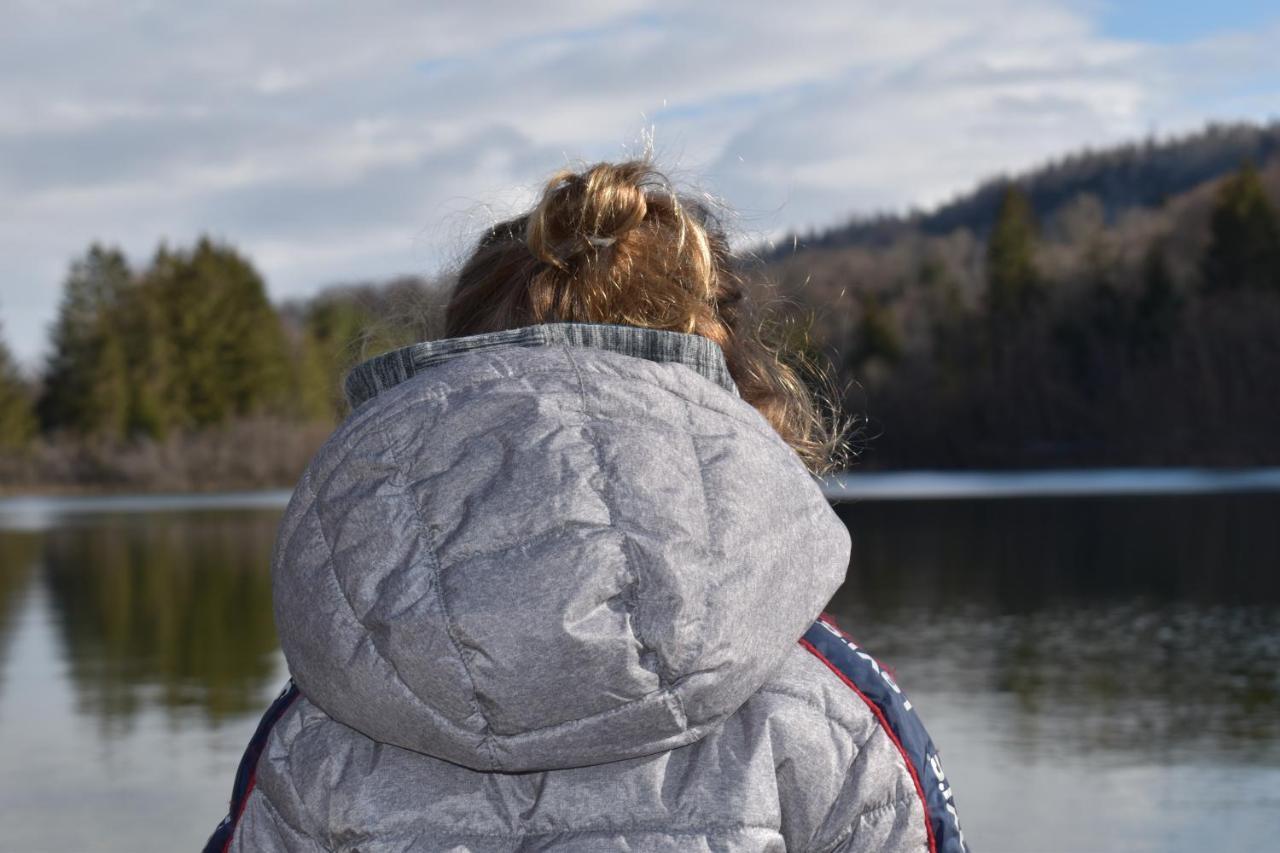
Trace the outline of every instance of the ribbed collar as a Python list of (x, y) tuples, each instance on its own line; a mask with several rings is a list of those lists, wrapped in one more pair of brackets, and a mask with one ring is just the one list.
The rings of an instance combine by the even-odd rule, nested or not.
[(530, 347), (556, 345), (604, 349), (659, 362), (683, 363), (737, 396), (738, 390), (729, 372), (721, 348), (710, 339), (694, 334), (616, 324), (548, 323), (495, 332), (416, 343), (369, 359), (352, 369), (345, 379), (345, 393), (350, 406), (354, 409), (384, 390), (400, 383), (443, 361), (474, 351), (509, 346)]

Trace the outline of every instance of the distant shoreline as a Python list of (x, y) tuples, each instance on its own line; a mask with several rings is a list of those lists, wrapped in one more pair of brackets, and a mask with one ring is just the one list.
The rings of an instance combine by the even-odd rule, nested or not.
[[(1089, 469), (848, 471), (822, 478), (823, 493), (833, 502), (1018, 498), (1269, 493), (1280, 493), (1280, 467), (1251, 468), (1107, 468)], [(0, 491), (0, 527), (8, 517), (32, 513), (75, 514), (81, 512), (140, 512), (174, 510), (238, 509), (283, 509), (292, 494), (292, 485), (278, 488), (219, 490), (111, 490), (88, 487), (61, 487), (22, 491)]]
[(1118, 468), (1033, 470), (845, 472), (828, 477), (823, 485), (824, 494), (833, 502), (865, 500), (920, 500), (1167, 495), (1220, 494), (1280, 492), (1280, 467), (1232, 468)]

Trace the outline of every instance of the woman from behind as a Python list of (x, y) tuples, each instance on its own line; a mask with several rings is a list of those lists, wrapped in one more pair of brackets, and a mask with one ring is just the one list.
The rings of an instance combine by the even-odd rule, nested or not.
[(647, 158), (557, 173), (532, 211), (488, 229), (461, 270), (446, 313), (447, 337), (378, 356), (352, 370), (345, 387), (354, 411), (313, 458), (286, 511), (272, 558), (276, 623), (293, 680), (268, 712), (242, 761), (228, 815), (207, 849), (245, 851), (964, 851), (938, 754), (894, 679), (820, 612), (845, 577), (851, 540), (814, 481), (841, 442), (799, 377), (761, 339), (738, 262), (711, 208), (677, 192)]

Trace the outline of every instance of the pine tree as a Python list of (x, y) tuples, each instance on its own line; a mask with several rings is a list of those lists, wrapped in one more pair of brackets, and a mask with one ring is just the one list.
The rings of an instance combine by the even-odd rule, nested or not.
[(1182, 306), (1163, 248), (1159, 242), (1154, 242), (1147, 248), (1142, 267), (1142, 287), (1135, 307), (1132, 343), (1139, 351), (1150, 350), (1160, 350), (1169, 344), (1172, 333), (1172, 326)]
[(1011, 185), (1004, 193), (987, 248), (987, 307), (994, 316), (1007, 317), (1022, 313), (1031, 305), (1038, 294), (1039, 276), (1035, 266), (1036, 225), (1031, 205), (1025, 194), (1015, 185)]
[(11, 451), (23, 448), (28, 445), (35, 432), (35, 419), (27, 387), (20, 376), (7, 346), (0, 339), (0, 450)]
[[(121, 308), (121, 325), (131, 380), (129, 390), (129, 435), (164, 438), (172, 428), (185, 422), (172, 395), (175, 384), (174, 349), (159, 305), (152, 290), (145, 285), (145, 278), (143, 283), (129, 290)], [(161, 245), (156, 257), (164, 256), (168, 251)]]
[[(395, 310), (386, 308), (380, 313), (372, 304), (380, 299), (394, 302), (398, 299), (386, 291), (376, 295), (362, 289), (324, 293), (311, 300), (306, 308), (304, 317), (306, 366), (311, 383), (319, 383), (319, 388), (303, 389), (309, 397), (321, 397), (328, 403), (327, 417), (341, 417), (347, 408), (340, 384), (346, 372), (363, 358), (409, 344), (422, 338), (421, 330), (414, 328), (401, 317), (387, 318), (387, 313), (396, 314)], [(420, 286), (407, 281), (400, 285), (412, 291)]]
[(352, 297), (342, 294), (324, 294), (310, 303), (306, 316), (306, 334), (325, 386), (325, 397), (333, 415), (340, 415), (345, 405), (340, 386), (342, 377), (351, 366), (359, 360), (365, 349), (362, 338), (373, 325), (373, 316)]
[(64, 286), (63, 297), (51, 336), (52, 351), (45, 370), (38, 410), (43, 427), (53, 430), (66, 429), (82, 434), (121, 436), (126, 431), (128, 419), (129, 378), (120, 325), (120, 303), (132, 280), (128, 264), (121, 251), (94, 243), (82, 258), (74, 260)]
[(286, 315), (286, 324), (291, 352), (291, 369), (290, 382), (293, 389), (289, 413), (301, 421), (334, 421), (338, 415), (336, 382), (330, 370), (322, 348), (299, 319)]
[(854, 333), (852, 356), (852, 364), (860, 366), (873, 359), (880, 359), (890, 364), (899, 360), (903, 351), (903, 345), (891, 313), (876, 296), (866, 295), (860, 300), (861, 314)]
[(1202, 271), (1204, 286), (1211, 291), (1258, 289), (1280, 290), (1280, 216), (1268, 195), (1257, 170), (1251, 165), (1245, 165), (1241, 170), (1224, 182), (1219, 191), (1210, 224), (1210, 242), (1203, 260)]
[(161, 247), (143, 281), (152, 335), (164, 350), (154, 356), (167, 365), (168, 375), (160, 397), (166, 405), (158, 420), (170, 425), (201, 426), (268, 409), (287, 409), (290, 373), (289, 347), (279, 315), (268, 300), (262, 278), (250, 263), (232, 248), (202, 237), (191, 252), (171, 252)]

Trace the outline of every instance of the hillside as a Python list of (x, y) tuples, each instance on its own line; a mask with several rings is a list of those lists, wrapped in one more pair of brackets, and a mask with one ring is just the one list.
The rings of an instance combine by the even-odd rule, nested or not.
[(805, 330), (812, 355), (833, 365), (836, 399), (862, 419), (860, 464), (878, 467), (1003, 467), (1091, 465), (1280, 464), (1280, 394), (1274, 393), (1280, 358), (1280, 126), (1215, 128), (1173, 142), (1076, 155), (1013, 179), (992, 183), (929, 214), (860, 222), (807, 239), (763, 259), (753, 270), (798, 330)]
[(984, 236), (993, 225), (1003, 192), (1012, 183), (1024, 190), (1038, 219), (1045, 222), (1083, 193), (1099, 200), (1107, 223), (1115, 223), (1131, 209), (1157, 207), (1167, 200), (1239, 168), (1244, 163), (1264, 164), (1280, 154), (1280, 120), (1267, 124), (1212, 124), (1196, 132), (1160, 141), (1153, 139), (1094, 151), (1086, 149), (1022, 174), (998, 176), (930, 211), (898, 216), (855, 217), (843, 225), (820, 231), (786, 236), (776, 242), (776, 249), (757, 252), (768, 261), (791, 254), (793, 245), (812, 248), (879, 247), (912, 232), (936, 237), (962, 228)]

